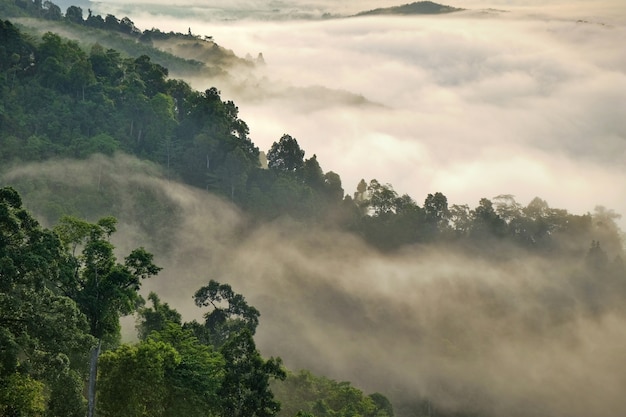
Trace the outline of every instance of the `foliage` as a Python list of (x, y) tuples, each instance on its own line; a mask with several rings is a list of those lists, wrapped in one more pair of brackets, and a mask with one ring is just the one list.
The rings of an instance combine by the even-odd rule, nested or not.
[[(168, 69), (145, 55), (127, 59), (118, 51), (95, 44), (85, 53), (77, 43), (49, 33), (35, 43), (6, 21), (2, 33), (7, 42), (2, 52), (11, 64), (4, 64), (1, 87), (6, 97), (5, 106), (14, 110), (0, 114), (0, 158), (3, 162), (46, 159), (56, 157), (87, 157), (96, 152), (108, 154), (126, 152), (159, 164), (167, 176), (223, 196), (250, 213), (255, 222), (287, 215), (304, 223), (319, 223), (355, 232), (376, 248), (388, 251), (408, 245), (445, 241), (468, 247), (493, 245), (504, 240), (528, 250), (576, 250), (583, 253), (592, 239), (611, 239), (610, 247), (616, 247), (615, 239), (600, 230), (616, 230), (611, 220), (593, 223), (588, 215), (576, 216), (563, 210), (550, 208), (545, 201), (537, 198), (524, 208), (508, 195), (481, 199), (475, 209), (463, 204), (450, 204), (442, 192), (429, 194), (420, 208), (409, 195), (398, 195), (390, 184), (384, 184), (375, 179), (358, 185), (354, 198), (345, 198), (340, 176), (332, 172), (324, 173), (316, 156), (304, 160), (305, 152), (292, 135), (284, 134), (267, 152), (269, 169), (261, 169), (258, 149), (250, 139), (248, 125), (238, 117), (239, 111), (234, 102), (222, 100), (220, 91), (213, 87), (201, 92), (194, 91), (184, 81), (168, 79)], [(56, 198), (57, 190), (47, 199), (54, 202), (55, 215), (75, 213), (74, 198)], [(107, 206), (102, 182), (98, 180), (94, 201)], [(156, 220), (157, 214), (143, 213), (136, 221)], [(167, 34), (151, 30), (150, 37), (161, 39)], [(121, 25), (120, 20), (107, 16), (110, 25)], [(79, 11), (72, 8), (71, 19), (78, 20)], [(568, 239), (575, 239), (575, 245), (562, 243)], [(143, 204), (145, 213), (153, 204)]]
[(217, 410), (221, 400), (219, 393), (226, 372), (224, 359), (222, 355), (214, 350), (212, 346), (201, 343), (190, 330), (183, 329), (179, 324), (169, 322), (162, 331), (152, 332), (148, 339), (166, 343), (172, 346), (180, 356), (180, 361), (168, 376), (167, 392), (164, 398), (164, 415), (170, 417), (182, 416), (201, 417)]
[[(446, 244), (479, 256), (493, 257), (492, 249), (506, 245), (542, 256), (584, 259), (579, 275), (581, 292), (597, 294), (623, 285), (622, 239), (612, 211), (598, 206), (594, 212), (576, 216), (537, 197), (524, 207), (511, 194), (479, 199), (476, 206), (450, 203), (442, 192), (429, 193), (420, 207), (410, 195), (399, 195), (390, 184), (361, 180), (352, 199), (344, 196), (340, 175), (323, 171), (316, 155), (307, 160), (296, 139), (285, 133), (268, 151), (268, 169), (261, 169), (260, 154), (234, 102), (224, 100), (215, 86), (199, 93), (183, 81), (169, 79), (169, 70), (147, 45), (167, 35), (154, 29), (142, 35), (129, 19), (88, 15), (85, 20), (81, 8), (70, 6), (64, 16), (54, 3), (19, 2), (12, 8), (2, 2), (2, 9), (58, 21), (84, 33), (96, 28), (131, 41), (134, 55), (95, 43), (88, 46), (47, 32), (40, 37), (27, 36), (8, 21), (0, 22), (0, 92), (4, 100), (0, 112), (0, 160), (4, 166), (54, 158), (87, 158), (95, 154), (129, 153), (161, 167), (165, 176), (220, 195), (247, 211), (254, 222), (288, 216), (306, 225), (317, 223), (353, 232), (375, 248), (390, 252), (411, 245)], [(135, 249), (119, 263), (109, 238), (116, 230), (116, 219), (108, 216), (115, 206), (126, 207), (115, 199), (116, 185), (94, 164), (97, 179), (84, 190), (66, 190), (44, 177), (20, 184), (43, 202), (51, 223), (61, 219), (53, 231), (44, 229), (23, 209), (20, 195), (11, 188), (0, 189), (0, 415), (84, 416), (85, 401), (82, 395), (88, 352), (98, 337), (114, 341), (119, 331), (119, 317), (139, 309), (139, 344), (116, 347), (112, 341), (101, 359), (100, 386), (101, 415), (204, 416), (208, 415), (269, 417), (278, 414), (282, 400), (284, 416), (392, 416), (394, 411), (382, 393), (366, 396), (348, 383), (328, 380), (303, 371), (270, 388), (270, 380), (286, 378), (279, 358), (264, 359), (254, 345), (254, 335), (261, 314), (229, 286), (212, 280), (194, 294), (195, 305), (208, 309), (202, 322), (183, 323), (181, 315), (150, 293), (151, 307), (141, 307), (140, 282), (160, 271), (145, 248)], [(141, 213), (136, 220), (147, 228), (175, 227), (175, 205), (165, 203), (157, 192), (136, 187)], [(103, 212), (95, 224), (68, 215), (82, 210)], [(603, 286), (589, 284), (597, 275), (603, 277)], [(590, 308), (600, 312), (601, 304)]]
[(394, 417), (393, 409), (388, 399), (383, 395), (378, 393), (367, 395), (347, 382), (338, 382), (324, 377), (316, 376), (305, 370), (295, 373), (288, 373), (285, 381), (273, 383), (273, 388), (283, 407), (279, 415), (287, 417), (296, 416), (329, 417)]
[(418, 1), (418, 2), (385, 8), (380, 8), (358, 13), (357, 16), (382, 15), (402, 15), (425, 14), (441, 14), (462, 11), (463, 9), (440, 4), (429, 1)]
[(199, 339), (218, 348), (225, 362), (225, 375), (218, 393), (220, 399), (219, 404), (220, 415), (227, 417), (249, 416), (254, 417), (272, 417), (280, 410), (280, 403), (275, 400), (269, 386), (270, 380), (276, 378), (281, 380), (285, 376), (280, 358), (263, 359), (256, 347), (253, 336), (258, 324), (259, 311), (248, 304), (243, 296), (234, 292), (229, 285), (210, 280), (209, 284), (198, 290), (193, 298), (199, 307), (211, 307), (210, 311), (204, 315), (205, 321), (202, 325), (194, 321), (183, 327), (194, 332)]
[[(204, 326), (208, 333), (208, 339), (212, 345), (219, 347), (223, 345), (231, 336), (236, 335), (246, 330), (253, 336), (259, 321), (260, 313), (255, 307), (249, 306), (242, 295), (235, 293), (228, 284), (221, 284), (214, 280), (210, 280), (209, 284), (201, 288), (195, 293), (194, 298), (195, 304), (199, 307), (209, 307), (212, 309), (204, 315), (205, 321)], [(221, 304), (226, 302), (226, 307)]]
[(108, 351), (101, 355), (99, 364), (100, 370), (98, 383), (99, 387), (99, 413), (103, 416), (126, 416), (130, 417), (151, 416), (163, 416), (165, 412), (165, 404), (163, 400), (167, 395), (169, 385), (168, 377), (181, 360), (180, 356), (172, 346), (162, 342), (148, 340), (134, 346), (123, 345), (114, 351)]
[[(141, 299), (138, 293), (142, 280), (157, 274), (161, 268), (152, 263), (153, 255), (141, 248), (134, 249), (125, 259), (123, 264), (117, 263), (113, 252), (114, 248), (108, 239), (116, 230), (116, 218), (106, 217), (93, 224), (71, 217), (63, 217), (55, 230), (70, 255), (66, 258), (68, 267), (62, 277), (61, 288), (68, 296), (75, 300), (89, 320), (91, 334), (99, 339), (116, 334), (119, 330), (119, 317), (135, 311)], [(75, 253), (79, 247), (83, 247), (80, 254)]]
[(58, 280), (64, 260), (61, 245), (55, 234), (40, 227), (37, 221), (23, 208), (19, 194), (10, 188), (1, 188), (0, 196), (0, 347), (0, 397), (4, 415), (37, 415), (49, 406), (52, 413), (60, 411), (58, 405), (64, 398), (65, 416), (83, 412), (84, 404), (79, 394), (82, 388), (68, 383), (62, 391), (55, 389), (59, 382), (76, 376), (76, 372), (85, 371), (82, 362), (93, 341), (87, 332), (87, 322), (73, 301), (58, 291)]
[(304, 159), (305, 151), (301, 149), (296, 139), (285, 133), (278, 142), (274, 142), (267, 154), (268, 165), (270, 169), (285, 172), (295, 172), (304, 166)]

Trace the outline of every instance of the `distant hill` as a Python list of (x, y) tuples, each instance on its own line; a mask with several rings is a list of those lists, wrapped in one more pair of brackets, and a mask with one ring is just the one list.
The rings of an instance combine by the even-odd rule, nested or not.
[(403, 5), (385, 8), (379, 8), (358, 13), (356, 16), (378, 15), (401, 15), (424, 14), (439, 14), (455, 12), (465, 10), (461, 8), (457, 8), (428, 1), (421, 1)]

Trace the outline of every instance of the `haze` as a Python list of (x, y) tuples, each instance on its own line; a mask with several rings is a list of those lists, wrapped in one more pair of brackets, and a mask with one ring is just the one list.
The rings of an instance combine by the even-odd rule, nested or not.
[[(104, 2), (92, 5), (95, 12), (129, 16), (141, 29), (156, 28), (213, 36), (216, 42), (241, 56), (263, 54), (266, 64), (253, 71), (234, 71), (228, 79), (189, 79), (195, 88), (218, 87), (223, 99), (235, 101), (256, 145), (265, 151), (286, 132), (295, 137), (310, 158), (315, 153), (324, 170), (338, 172), (349, 195), (362, 177), (392, 184), (397, 193), (409, 193), (420, 205), (428, 193), (443, 192), (451, 203), (477, 205), (479, 198), (511, 193), (524, 205), (537, 195), (555, 206), (581, 215), (599, 204), (626, 215), (626, 47), (626, 7), (624, 2), (462, 1), (447, 4), (472, 10), (445, 16), (321, 19), (322, 14), (346, 14), (404, 2), (306, 2), (213, 2), (210, 10), (202, 2), (190, 0), (182, 5), (152, 0), (146, 3)], [(237, 210), (205, 193), (137, 173), (135, 162), (121, 158), (97, 161), (119, 186), (120, 197), (128, 202), (128, 218), (121, 218), (120, 248), (142, 245), (155, 252), (163, 273), (147, 285), (191, 319), (201, 313), (190, 303), (193, 292), (211, 278), (229, 283), (262, 312), (258, 343), (264, 355), (280, 355), (291, 369), (306, 368), (390, 396), (397, 403), (423, 395), (450, 409), (477, 410), (500, 416), (613, 417), (626, 410), (624, 348), (626, 344), (624, 303), (612, 293), (587, 294), (582, 283), (569, 279), (579, 265), (574, 259), (564, 265), (504, 250), (499, 262), (475, 259), (445, 248), (413, 248), (393, 256), (379, 255), (352, 236), (326, 231), (317, 234), (285, 221), (261, 227), (243, 237), (237, 233), (246, 220)], [(170, 250), (160, 250), (155, 243), (164, 236), (145, 235), (130, 223), (133, 193), (138, 184), (153, 187), (178, 206), (182, 221), (169, 239)], [(30, 165), (6, 175), (5, 179), (42, 175), (77, 188), (74, 179), (96, 181), (92, 162)]]
[[(197, 90), (217, 85), (224, 98), (237, 102), (243, 119), (248, 123), (253, 141), (265, 151), (286, 132), (296, 138), (308, 157), (316, 154), (324, 170), (340, 174), (347, 194), (353, 193), (360, 178), (391, 184), (400, 194), (407, 193), (420, 203), (428, 193), (442, 191), (450, 202), (475, 206), (480, 198), (512, 193), (523, 205), (539, 195), (553, 205), (584, 213), (601, 204), (626, 214), (626, 189), (618, 185), (626, 181), (626, 124), (622, 118), (626, 107), (626, 51), (621, 40), (626, 39), (626, 6), (622, 1), (591, 2), (473, 2), (445, 3), (470, 10), (441, 16), (383, 17), (319, 20), (322, 13), (345, 14), (399, 3), (387, 2), (342, 2), (342, 8), (331, 8), (331, 2), (212, 3), (212, 8), (202, 11), (200, 3), (186, 2), (202, 20), (189, 16), (190, 8), (167, 9), (106, 2), (97, 6), (129, 14), (137, 25), (212, 36), (219, 44), (241, 56), (263, 54), (266, 64), (253, 72), (235, 72), (229, 80), (189, 80)], [(295, 16), (312, 16), (318, 20), (290, 20), (295, 10)], [(236, 6), (247, 12), (241, 16), (234, 11)]]
[[(613, 282), (600, 275), (592, 286), (584, 271), (584, 256), (554, 259), (504, 247), (482, 258), (443, 246), (411, 247), (392, 255), (383, 255), (367, 247), (358, 237), (331, 230), (307, 229), (286, 219), (251, 228), (239, 210), (200, 189), (193, 189), (162, 179), (151, 166), (121, 155), (113, 159), (93, 157), (85, 161), (54, 161), (17, 167), (3, 177), (5, 183), (36, 184), (44, 178), (74, 197), (102, 183), (115, 192), (112, 206), (118, 207), (119, 226), (113, 242), (122, 254), (140, 245), (155, 253), (155, 262), (165, 270), (145, 283), (144, 293), (153, 290), (190, 320), (204, 313), (193, 305), (192, 294), (211, 279), (228, 283), (262, 313), (256, 340), (263, 355), (281, 356), (290, 370), (307, 369), (337, 380), (348, 380), (368, 392), (379, 391), (392, 398), (398, 417), (409, 417), (402, 406), (425, 396), (442, 409), (482, 412), (492, 416), (613, 417), (626, 408), (623, 388), (626, 383), (624, 348), (626, 343), (624, 298), (626, 282)], [(136, 217), (149, 196), (155, 196), (159, 205), (178, 215), (165, 220), (157, 216), (142, 230)], [(580, 241), (584, 255), (589, 243)], [(132, 320), (127, 322), (127, 331), (132, 329)], [(37, 210), (26, 198), (27, 207)]]

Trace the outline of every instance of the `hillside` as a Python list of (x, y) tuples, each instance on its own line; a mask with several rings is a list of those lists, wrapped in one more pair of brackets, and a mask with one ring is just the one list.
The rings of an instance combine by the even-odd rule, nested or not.
[(379, 8), (367, 11), (364, 11), (356, 14), (356, 16), (385, 15), (421, 15), (425, 14), (429, 15), (450, 13), (464, 10), (464, 9), (440, 4), (429, 1), (420, 1), (402, 5), (384, 8)]
[(39, 37), (49, 31), (60, 34), (64, 37), (78, 42), (85, 50), (97, 43), (106, 49), (113, 49), (128, 57), (150, 56), (152, 61), (167, 68), (178, 76), (201, 77), (227, 76), (230, 70), (236, 67), (252, 67), (255, 61), (238, 57), (231, 51), (220, 46), (208, 35), (199, 35), (188, 33), (162, 32), (156, 28), (140, 30), (129, 17), (118, 18), (110, 14), (106, 16), (87, 14), (79, 6), (71, 6), (65, 11), (61, 11), (53, 2), (39, 9), (29, 6), (27, 2), (15, 2), (11, 0), (1, 0), (0, 5), (0, 16), (4, 18), (12, 18), (12, 22), (19, 25), (22, 30)]
[[(510, 193), (481, 199), (474, 205), (449, 201), (442, 189), (423, 196), (402, 195), (366, 171), (355, 190), (346, 190), (338, 173), (321, 169), (324, 162), (287, 132), (275, 140), (264, 158), (236, 104), (214, 87), (199, 92), (173, 74), (222, 74), (235, 65), (256, 65), (218, 46), (210, 36), (137, 29), (129, 18), (105, 17), (110, 29), (73, 21), (78, 10), (57, 15), (51, 5), (16, 3), (1, 10), (23, 10), (30, 17), (0, 20), (0, 285), (0, 342), (9, 348), (0, 350), (0, 415), (84, 416), (88, 404), (84, 394), (90, 377), (89, 356), (102, 349), (99, 392), (102, 416), (191, 416), (326, 417), (492, 416), (564, 415), (544, 405), (554, 400), (542, 392), (563, 378), (556, 370), (568, 369), (573, 360), (594, 364), (592, 378), (622, 381), (611, 373), (620, 357), (615, 337), (626, 315), (622, 300), (626, 294), (623, 235), (612, 210), (599, 206), (591, 213), (573, 213), (537, 197), (523, 205)], [(121, 344), (120, 317), (134, 313), (137, 318), (137, 343)], [(365, 97), (301, 87), (305, 93), (370, 106)], [(442, 6), (423, 1), (406, 7), (427, 10)], [(290, 363), (306, 363), (309, 371), (291, 371)], [(501, 380), (522, 380), (518, 386), (502, 387)], [(588, 373), (576, 370), (580, 382), (588, 384)], [(541, 403), (529, 411), (520, 404)], [(346, 373), (359, 379), (343, 383)], [(55, 19), (31, 17), (38, 13)]]

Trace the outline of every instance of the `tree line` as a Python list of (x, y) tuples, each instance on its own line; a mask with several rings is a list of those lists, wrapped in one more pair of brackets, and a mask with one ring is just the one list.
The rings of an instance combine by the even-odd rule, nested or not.
[[(283, 380), (288, 376), (280, 358), (262, 358), (253, 339), (261, 313), (229, 286), (211, 279), (194, 294), (194, 304), (205, 310), (204, 321), (183, 322), (179, 313), (153, 293), (148, 296), (149, 305), (139, 294), (142, 282), (159, 273), (151, 254), (142, 248), (133, 249), (122, 261), (116, 259), (110, 237), (116, 230), (116, 218), (105, 217), (93, 224), (74, 217), (63, 217), (53, 229), (43, 229), (23, 206), (20, 195), (11, 187), (0, 188), (0, 415), (8, 417), (35, 416), (175, 416), (272, 417), (280, 411), (280, 404), (269, 387), (271, 379)], [(339, 384), (316, 396), (320, 404), (348, 389), (352, 395), (335, 401), (316, 416), (348, 416), (347, 410), (362, 406), (362, 416), (393, 416), (387, 400), (379, 393), (372, 399), (348, 384)], [(137, 327), (139, 343), (120, 344), (120, 316), (138, 313)], [(306, 408), (306, 401), (291, 403), (291, 407)], [(280, 386), (287, 394), (295, 384)]]
[(75, 42), (48, 32), (38, 40), (24, 34), (9, 21), (0, 22), (0, 88), (3, 98), (3, 110), (0, 114), (0, 161), (6, 165), (20, 161), (40, 161), (53, 158), (85, 158), (95, 153), (109, 154), (124, 152), (158, 164), (169, 178), (222, 195), (258, 219), (267, 221), (284, 215), (302, 221), (329, 225), (359, 234), (372, 245), (384, 250), (393, 250), (403, 246), (438, 241), (455, 242), (471, 246), (481, 242), (503, 240), (527, 249), (562, 248), (561, 241), (576, 238), (579, 251), (587, 250), (592, 240), (601, 241), (614, 257), (619, 254), (619, 232), (614, 221), (618, 215), (600, 207), (595, 214), (575, 215), (552, 207), (538, 197), (524, 207), (509, 195), (481, 199), (474, 208), (464, 204), (450, 204), (442, 192), (430, 193), (420, 207), (410, 195), (397, 195), (392, 186), (373, 179), (359, 183), (354, 193), (346, 193), (338, 173), (323, 171), (315, 155), (306, 158), (295, 137), (285, 133), (267, 152), (267, 170), (262, 164), (263, 156), (251, 139), (248, 126), (239, 116), (235, 102), (222, 100), (220, 91), (214, 87), (201, 92), (193, 90), (185, 81), (168, 78), (168, 69), (153, 62), (149, 56), (123, 57), (118, 51), (93, 44), (87, 52)]
[[(511, 194), (481, 199), (474, 208), (466, 204), (451, 204), (442, 192), (429, 193), (421, 204), (375, 179), (361, 181), (354, 192), (345, 192), (339, 174), (323, 170), (315, 155), (308, 157), (293, 136), (284, 133), (263, 156), (251, 139), (247, 124), (239, 118), (236, 103), (223, 100), (217, 87), (198, 92), (183, 81), (168, 78), (169, 70), (146, 55), (130, 57), (96, 43), (87, 48), (51, 32), (39, 38), (27, 35), (9, 21), (0, 21), (0, 160), (5, 168), (22, 162), (126, 153), (159, 165), (164, 176), (222, 196), (249, 214), (252, 224), (287, 216), (309, 225), (336, 228), (361, 236), (366, 242), (382, 251), (432, 244), (453, 246), (483, 256), (494, 256), (494, 249), (508, 246), (541, 255), (584, 258), (594, 274), (624, 280), (622, 240), (614, 211), (599, 207), (592, 213), (579, 215), (551, 207), (540, 197), (523, 206)], [(260, 313), (227, 285), (214, 281), (199, 289), (193, 300), (206, 311), (203, 322), (183, 322), (179, 314), (151, 293), (148, 306), (138, 294), (142, 281), (160, 272), (149, 253), (139, 247), (121, 261), (114, 257), (110, 237), (116, 230), (116, 218), (105, 216), (93, 224), (67, 214), (69, 201), (59, 201), (48, 222), (58, 226), (46, 231), (22, 206), (20, 194), (6, 187), (0, 192), (0, 341), (0, 415), (78, 416), (90, 409), (104, 416), (164, 415), (267, 416), (279, 414), (279, 404), (272, 391), (283, 394), (286, 415), (345, 416), (391, 416), (392, 411), (382, 395), (367, 396), (349, 384), (332, 381), (306, 373), (296, 374), (285, 371), (279, 359), (260, 357), (253, 339)], [(140, 342), (134, 345), (119, 344), (119, 316), (138, 311)], [(25, 2), (27, 8), (51, 9), (51, 5)], [(78, 24), (78, 9), (64, 16)], [(98, 184), (97, 195), (107, 195), (106, 184)], [(85, 386), (91, 386), (91, 402), (82, 395)], [(145, 210), (169, 209), (157, 204)], [(99, 365), (99, 381), (91, 363)], [(92, 398), (98, 392), (98, 407)]]

